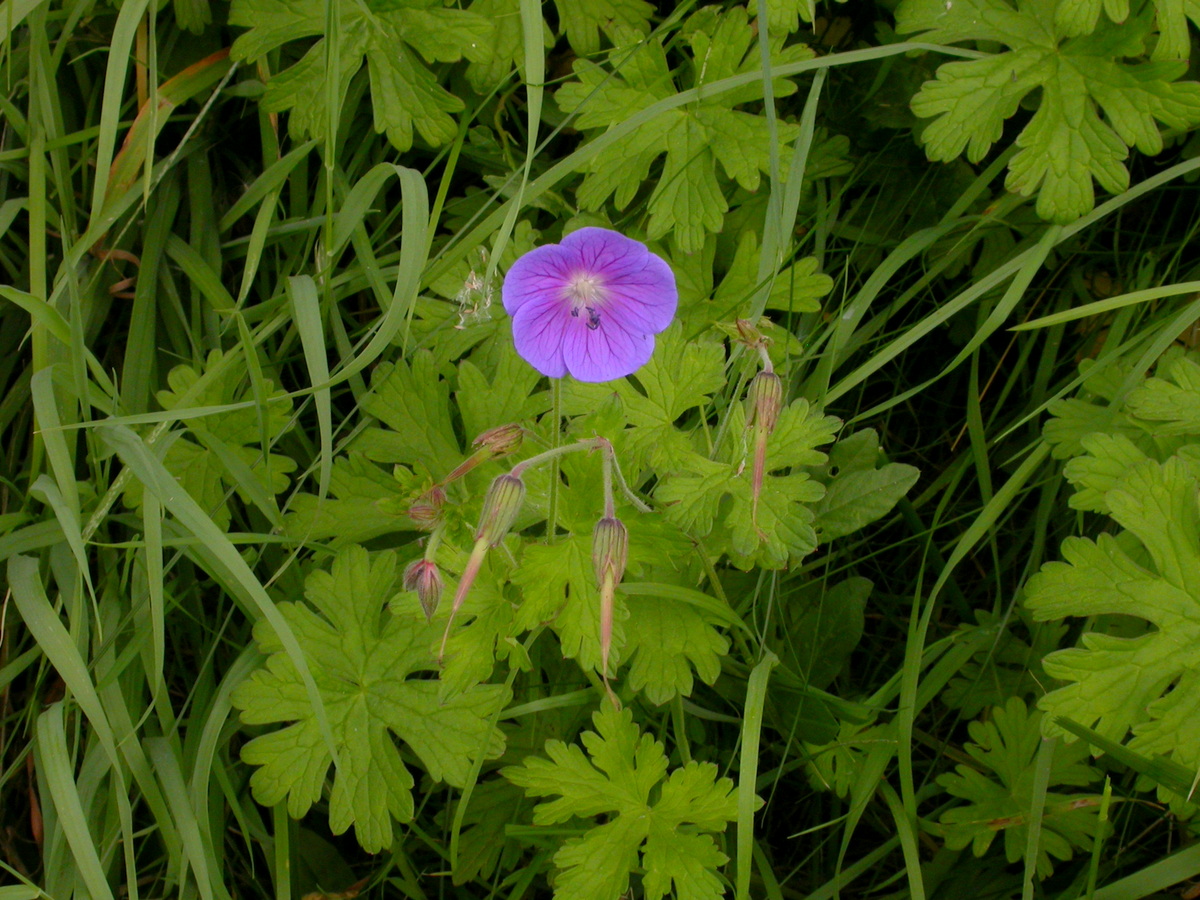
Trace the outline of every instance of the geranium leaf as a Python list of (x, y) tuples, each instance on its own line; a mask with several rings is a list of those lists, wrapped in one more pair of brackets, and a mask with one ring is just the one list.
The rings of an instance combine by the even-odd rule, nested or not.
[(661, 898), (672, 890), (680, 900), (714, 900), (722, 895), (722, 886), (714, 871), (727, 861), (708, 832), (719, 832), (738, 815), (732, 780), (718, 777), (715, 765), (693, 761), (673, 771), (664, 782), (668, 764), (662, 745), (647, 734), (640, 734), (630, 712), (607, 706), (592, 716), (596, 731), (581, 736), (587, 755), (578, 747), (555, 740), (546, 742), (547, 759), (534, 757), (501, 773), (534, 797), (558, 796), (535, 807), (534, 824), (551, 825), (573, 817), (590, 818), (605, 815), (609, 821), (593, 826), (583, 837), (568, 839), (554, 857), (558, 872), (555, 895), (558, 900), (608, 900), (627, 891), (631, 872), (638, 866), (639, 849), (646, 897)]
[(1028, 197), (1036, 193), (1038, 215), (1055, 222), (1071, 222), (1094, 207), (1093, 180), (1114, 194), (1128, 188), (1129, 174), (1124, 164), (1130, 145), (1149, 155), (1163, 149), (1158, 123), (1183, 130), (1200, 122), (1200, 84), (1175, 82), (1186, 70), (1185, 63), (1159, 62), (1139, 65), (1125, 60), (1142, 56), (1150, 25), (1147, 17), (1128, 19), (1119, 25), (1102, 20), (1093, 33), (1072, 37), (1078, 25), (1055, 17), (1064, 5), (1051, 0), (1019, 0), (1015, 9), (1005, 0), (904, 0), (897, 11), (897, 32), (936, 42), (991, 41), (1010, 49), (982, 59), (944, 63), (911, 102), (917, 116), (932, 119), (921, 134), (930, 158), (947, 162), (965, 152), (970, 161), (978, 163), (1001, 137), (1004, 124), (1030, 92), (1041, 89), (1036, 112), (1014, 140), (1018, 151), (1010, 162), (1006, 188)]
[[(354, 545), (339, 552), (329, 571), (317, 570), (306, 579), (306, 603), (281, 603), (279, 607), (306, 655), (326, 709), (339, 757), (330, 797), (330, 828), (339, 835), (353, 825), (359, 842), (368, 852), (377, 852), (392, 843), (392, 820), (407, 821), (413, 816), (412, 779), (395, 742), (404, 741), (432, 778), (463, 787), (473, 759), (482, 751), (491, 759), (503, 752), (504, 734), (488, 725), (491, 715), (509, 701), (509, 691), (501, 685), (482, 685), (441, 700), (438, 683), (418, 675), (435, 668), (431, 626), (421, 617), (398, 616), (384, 609), (397, 584), (396, 559), (390, 552), (371, 555)], [(255, 626), (255, 638), (268, 661), (234, 691), (233, 700), (246, 724), (286, 723), (284, 728), (255, 737), (242, 749), (242, 760), (257, 768), (250, 781), (258, 802), (271, 806), (286, 799), (291, 816), (301, 818), (321, 794), (332, 758), (317, 728), (303, 683), (266, 620)]]

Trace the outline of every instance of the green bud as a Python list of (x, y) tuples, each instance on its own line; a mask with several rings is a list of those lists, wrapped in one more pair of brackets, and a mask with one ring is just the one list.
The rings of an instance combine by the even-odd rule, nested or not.
[(613, 585), (620, 582), (623, 576), (627, 561), (628, 549), (628, 533), (623, 523), (615, 517), (604, 517), (597, 522), (593, 534), (592, 557), (596, 577), (599, 584), (604, 585), (606, 575), (611, 575)]
[(480, 521), (475, 533), (475, 539), (485, 541), (491, 546), (497, 546), (503, 539), (511, 528), (521, 508), (525, 492), (525, 485), (520, 477), (511, 473), (507, 473), (497, 477), (492, 483), (484, 500)]
[(747, 427), (760, 428), (768, 435), (773, 432), (783, 405), (783, 388), (780, 379), (774, 372), (761, 371), (751, 380), (747, 398)]

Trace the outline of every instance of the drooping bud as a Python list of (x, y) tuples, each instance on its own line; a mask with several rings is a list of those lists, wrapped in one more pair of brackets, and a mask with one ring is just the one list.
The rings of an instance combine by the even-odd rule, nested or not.
[(443, 588), (443, 580), (436, 563), (428, 559), (421, 559), (411, 563), (406, 568), (403, 575), (404, 589), (416, 592), (427, 620), (431, 619), (437, 608)]
[(441, 521), (443, 507), (446, 501), (445, 491), (439, 486), (435, 485), (423, 494), (409, 507), (408, 516), (419, 529), (426, 531), (432, 531)]
[(760, 346), (764, 343), (764, 339), (761, 333), (752, 321), (745, 319), (738, 319), (736, 322), (736, 327), (739, 337), (747, 346), (754, 347)]
[(783, 389), (781, 381), (774, 372), (762, 370), (751, 380), (747, 397), (747, 427), (758, 428), (768, 435), (773, 432), (783, 405)]
[(500, 543), (511, 528), (521, 508), (525, 493), (525, 485), (520, 477), (511, 473), (507, 473), (499, 476), (493, 481), (484, 500), (479, 524), (475, 533), (476, 539), (482, 541), (493, 547)]
[(493, 458), (501, 457), (512, 453), (519, 449), (523, 441), (524, 431), (518, 424), (507, 424), (490, 429), (482, 433), (474, 439), (471, 446), (488, 449)]
[(598, 521), (593, 532), (592, 559), (597, 581), (600, 585), (604, 584), (606, 575), (612, 577), (614, 584), (620, 582), (626, 566), (628, 553), (628, 531), (618, 518), (606, 516)]
[(618, 708), (619, 704), (608, 682), (609, 659), (611, 650), (616, 587), (623, 576), (628, 556), (628, 532), (623, 523), (613, 516), (606, 516), (597, 522), (593, 534), (592, 558), (599, 589), (600, 615), (601, 675), (610, 698)]

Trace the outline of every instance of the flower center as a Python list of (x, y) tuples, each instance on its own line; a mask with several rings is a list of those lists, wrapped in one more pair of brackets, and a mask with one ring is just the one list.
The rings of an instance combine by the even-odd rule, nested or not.
[(591, 330), (595, 330), (599, 327), (602, 307), (605, 293), (602, 279), (592, 275), (581, 273), (570, 278), (566, 290), (566, 294), (571, 303), (571, 316), (578, 318), (582, 310), (587, 316), (587, 327)]

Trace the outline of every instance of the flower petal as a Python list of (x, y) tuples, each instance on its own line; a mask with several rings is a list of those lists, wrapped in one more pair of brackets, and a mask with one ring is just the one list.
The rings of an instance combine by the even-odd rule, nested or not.
[(599, 325), (594, 329), (588, 328), (585, 316), (570, 318), (563, 332), (561, 355), (567, 369), (573, 377), (582, 382), (606, 382), (632, 374), (650, 359), (655, 345), (653, 336), (628, 331), (615, 320), (602, 314)]
[(502, 287), (503, 306), (513, 318), (514, 344), (519, 354), (542, 374), (555, 378), (569, 373), (582, 382), (604, 382), (629, 375), (646, 363), (654, 351), (654, 335), (664, 330), (674, 318), (678, 302), (675, 278), (668, 264), (642, 244), (607, 228), (585, 227), (566, 236), (559, 245), (544, 245), (525, 254), (510, 267)]
[(513, 336), (515, 348), (520, 356), (542, 374), (551, 377), (562, 377), (568, 372), (563, 357), (564, 332), (574, 320), (569, 314), (569, 304), (564, 307), (563, 303), (552, 294), (540, 297), (534, 296), (525, 297), (513, 314)]
[(674, 274), (667, 263), (641, 243), (616, 232), (601, 228), (587, 227), (571, 233), (559, 245), (582, 270), (598, 277), (603, 285), (606, 312), (618, 318), (631, 333), (656, 334), (664, 330), (673, 319), (677, 308), (678, 296)]
[(513, 264), (506, 275), (502, 287), (502, 301), (506, 311), (512, 316), (526, 304), (552, 297), (562, 299), (569, 309), (569, 300), (565, 296), (569, 277), (576, 261), (565, 252), (561, 245), (544, 245), (526, 253)]

